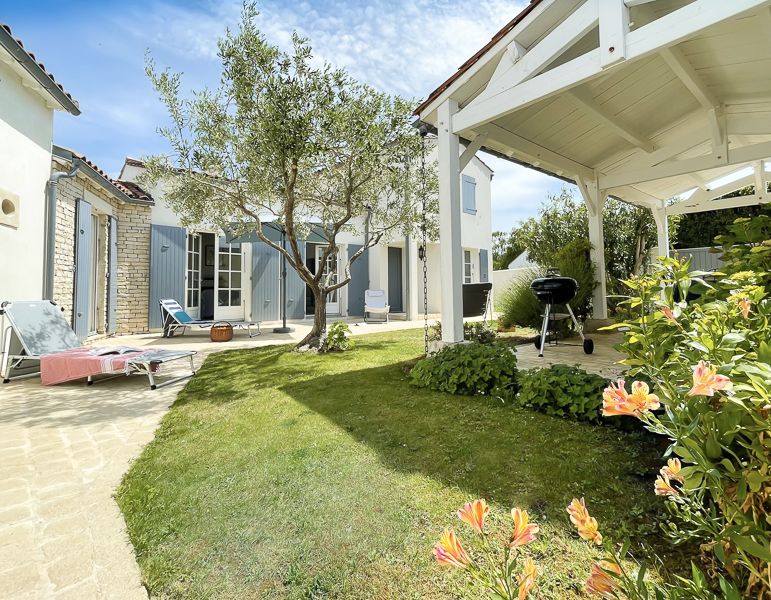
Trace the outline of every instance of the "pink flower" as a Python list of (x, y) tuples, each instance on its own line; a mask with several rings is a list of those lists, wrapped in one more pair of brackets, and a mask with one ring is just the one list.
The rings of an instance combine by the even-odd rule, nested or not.
[(667, 306), (665, 306), (660, 309), (662, 313), (663, 313), (665, 317), (674, 323), (678, 324), (677, 320), (674, 315), (673, 311)]
[(514, 529), (511, 536), (510, 546), (513, 547), (523, 546), (529, 544), (535, 540), (535, 536), (540, 530), (539, 526), (533, 523), (529, 523), (529, 516), (527, 512), (517, 508), (513, 508), (511, 512), (514, 523)]
[(686, 395), (693, 396), (700, 395), (712, 397), (717, 390), (730, 390), (733, 384), (727, 376), (717, 374), (717, 368), (712, 366), (701, 359), (698, 364), (693, 369), (693, 386)]
[(464, 569), (472, 562), (466, 552), (460, 543), (452, 529), (447, 529), (443, 534), (433, 550), (434, 556), (438, 563), (447, 566)]
[(484, 499), (479, 499), (472, 502), (467, 502), (462, 509), (458, 510), (458, 517), (463, 521), (467, 523), (476, 531), (481, 534), (484, 527), (486, 517), (489, 511), (489, 507)]
[(633, 382), (631, 395), (625, 391), (625, 381), (620, 379), (615, 383), (606, 388), (603, 394), (603, 416), (629, 415), (638, 416), (645, 411), (658, 409), (660, 405), (659, 398), (654, 394), (650, 393), (648, 385), (640, 381)]

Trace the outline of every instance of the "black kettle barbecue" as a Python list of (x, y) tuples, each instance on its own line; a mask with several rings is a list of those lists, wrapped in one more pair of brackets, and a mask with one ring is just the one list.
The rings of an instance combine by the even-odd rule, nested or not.
[[(586, 354), (592, 354), (594, 347), (593, 341), (585, 337), (580, 327), (569, 303), (575, 296), (579, 288), (577, 281), (571, 277), (560, 276), (556, 269), (548, 269), (545, 277), (537, 278), (531, 282), (530, 288), (535, 297), (545, 306), (542, 329), (539, 337), (534, 340), (535, 345), (539, 350), (539, 356), (543, 357), (544, 349), (549, 331), (550, 325), (556, 323), (557, 314), (554, 310), (555, 305), (565, 305), (572, 320), (583, 342), (583, 349)], [(556, 329), (553, 333), (556, 344)]]

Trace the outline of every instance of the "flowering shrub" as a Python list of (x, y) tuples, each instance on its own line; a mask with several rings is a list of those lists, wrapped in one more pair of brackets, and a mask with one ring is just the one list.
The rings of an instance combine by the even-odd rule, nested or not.
[(530, 597), (535, 588), (538, 571), (533, 560), (524, 554), (524, 548), (534, 541), (539, 531), (539, 525), (530, 522), (528, 512), (514, 507), (511, 512), (512, 524), (510, 533), (502, 544), (495, 544), (490, 533), (486, 528), (486, 521), (489, 511), (489, 507), (484, 499), (466, 503), (457, 513), (460, 520), (470, 526), (477, 536), (478, 544), (478, 552), (472, 553), (464, 548), (452, 528), (445, 530), (433, 551), (434, 557), (440, 565), (464, 570), (488, 591), (490, 597), (496, 600), (524, 600)]
[[(716, 274), (717, 281), (707, 285), (700, 272), (688, 273), (688, 263), (663, 258), (658, 273), (626, 282), (634, 293), (625, 303), (636, 316), (619, 325), (627, 329), (621, 348), (632, 375), (640, 375), (652, 383), (655, 394), (644, 384), (633, 382), (631, 392), (626, 391), (623, 380), (608, 388), (603, 397), (603, 415), (634, 414), (652, 431), (668, 437), (671, 443), (666, 454), (671, 457), (655, 484), (655, 493), (665, 498), (673, 519), (666, 531), (676, 543), (688, 540), (700, 542), (704, 561), (709, 575), (724, 574), (742, 588), (748, 597), (771, 599), (771, 382), (771, 346), (768, 341), (771, 304), (767, 298), (763, 277), (751, 271), (737, 271), (728, 276)], [(675, 299), (688, 297), (689, 290), (699, 295), (698, 300), (687, 303)]]

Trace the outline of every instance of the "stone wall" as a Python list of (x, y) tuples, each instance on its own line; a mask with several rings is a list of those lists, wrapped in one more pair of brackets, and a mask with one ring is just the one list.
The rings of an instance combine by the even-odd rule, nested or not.
[[(118, 221), (118, 296), (116, 316), (117, 334), (142, 332), (148, 330), (150, 225), (150, 206), (123, 203), (83, 174), (76, 174), (75, 178), (64, 178), (59, 181), (57, 197), (56, 248), (54, 282), (54, 301), (63, 307), (66, 320), (73, 325), (75, 254), (76, 199), (81, 198), (92, 201), (94, 196), (106, 203)], [(105, 333), (108, 292), (106, 283), (109, 234), (107, 214), (95, 205), (92, 210), (99, 216), (99, 262), (97, 267), (98, 297), (97, 333)], [(68, 170), (69, 166), (53, 162), (54, 170)]]
[(149, 326), (149, 315), (150, 246), (151, 226), (150, 222), (151, 210), (148, 205), (122, 204), (118, 214), (118, 276), (117, 333), (122, 334), (146, 332)]

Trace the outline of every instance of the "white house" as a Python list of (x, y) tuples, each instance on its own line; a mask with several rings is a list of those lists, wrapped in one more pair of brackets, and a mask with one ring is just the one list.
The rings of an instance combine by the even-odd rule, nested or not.
[(53, 235), (49, 229), (47, 191), (51, 170), (54, 110), (63, 110), (75, 115), (80, 114), (78, 104), (34, 56), (25, 49), (21, 41), (14, 38), (8, 26), (0, 24), (0, 257), (0, 300), (40, 299), (51, 294), (53, 265)]
[[(159, 328), (161, 323), (158, 302), (161, 298), (175, 298), (195, 317), (210, 319), (278, 320), (281, 316), (280, 275), (280, 254), (257, 239), (231, 243), (224, 232), (183, 228), (179, 216), (165, 203), (163, 183), (147, 190), (155, 201), (151, 209), (151, 235), (149, 293), (150, 328)], [(418, 258), (419, 239), (404, 238), (383, 241), (353, 263), (351, 283), (329, 297), (326, 309), (329, 316), (362, 316), (364, 312), (364, 291), (369, 288), (386, 290), (392, 314), (405, 319), (417, 318), (423, 309), (422, 264)], [(464, 262), (457, 274), (459, 281), (469, 283), (489, 280), (492, 269), (492, 240), (490, 190), (493, 171), (477, 157), (472, 157), (458, 180), (463, 189), (463, 206), (461, 222)], [(287, 287), (287, 316), (291, 319), (302, 319), (314, 313), (313, 296), (290, 266)], [(428, 243), (428, 308), (431, 313), (441, 313), (439, 274), (440, 252), (438, 242)], [(360, 249), (365, 242), (363, 233), (342, 232), (339, 237), (338, 265), (330, 265), (339, 271), (352, 253)], [(303, 243), (306, 265), (314, 271), (324, 246), (324, 239), (312, 235)], [(127, 157), (120, 176), (120, 181), (137, 182), (145, 170), (143, 162)]]

